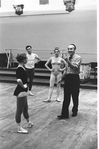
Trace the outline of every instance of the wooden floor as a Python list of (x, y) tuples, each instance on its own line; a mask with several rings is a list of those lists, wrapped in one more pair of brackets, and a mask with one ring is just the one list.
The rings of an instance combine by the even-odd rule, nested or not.
[(22, 115), (22, 126), (28, 130), (29, 130), (29, 134), (18, 134), (17, 131), (17, 127), (15, 121), (16, 102), (16, 98), (13, 96), (13, 92), (16, 85), (17, 84), (1, 83), (0, 86), (0, 149), (97, 149), (97, 95), (97, 90), (87, 89), (81, 89), (80, 95), (79, 112), (77, 117), (71, 117), (71, 113), (72, 103), (71, 101), (70, 110), (70, 118), (67, 120), (58, 120), (56, 115), (60, 115), (61, 111), (62, 104), (63, 98), (63, 87), (61, 90), (60, 99), (61, 97), (61, 102), (59, 103), (55, 101), (56, 89), (54, 89), (53, 95), (51, 103), (44, 103), (42, 100), (47, 99), (48, 91), (48, 87), (46, 86), (33, 86), (32, 90), (35, 95), (36, 96), (28, 96), (29, 109), (30, 119), (33, 121), (34, 125), (31, 129), (27, 129), (27, 124)]

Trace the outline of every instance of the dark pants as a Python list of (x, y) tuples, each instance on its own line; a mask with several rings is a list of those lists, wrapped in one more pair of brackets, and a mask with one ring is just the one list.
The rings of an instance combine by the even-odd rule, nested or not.
[(35, 71), (34, 67), (33, 69), (28, 69), (26, 68), (27, 73), (28, 75), (29, 81), (28, 85), (29, 89), (29, 91), (31, 91), (33, 80)]
[(29, 118), (28, 109), (27, 96), (23, 97), (17, 97), (17, 104), (16, 117), (15, 118), (17, 123), (20, 123), (21, 121), (21, 114), (23, 113), (24, 118), (27, 119)]
[(64, 79), (65, 79), (64, 82), (64, 99), (62, 107), (62, 111), (61, 115), (64, 117), (68, 117), (69, 115), (69, 108), (71, 97), (72, 97), (73, 104), (72, 111), (73, 113), (77, 113), (78, 109), (79, 95), (80, 82), (79, 75), (77, 74), (67, 74)]

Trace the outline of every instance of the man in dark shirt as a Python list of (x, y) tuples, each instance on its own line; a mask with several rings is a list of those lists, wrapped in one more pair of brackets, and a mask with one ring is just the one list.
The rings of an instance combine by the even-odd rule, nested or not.
[(69, 118), (69, 108), (71, 97), (72, 96), (73, 105), (72, 110), (72, 115), (73, 117), (77, 116), (78, 108), (79, 93), (80, 81), (79, 74), (80, 72), (81, 58), (79, 55), (75, 54), (76, 46), (74, 44), (70, 44), (68, 47), (68, 57), (65, 58), (65, 59), (67, 63), (67, 68), (64, 78), (64, 99), (62, 107), (61, 115), (57, 116), (59, 118), (57, 119), (62, 119)]

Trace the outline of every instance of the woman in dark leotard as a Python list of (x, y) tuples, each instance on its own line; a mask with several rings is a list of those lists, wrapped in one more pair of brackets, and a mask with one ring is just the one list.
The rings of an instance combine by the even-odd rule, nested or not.
[(24, 117), (28, 123), (28, 126), (29, 128), (33, 126), (33, 123), (30, 121), (29, 120), (28, 108), (27, 97), (28, 86), (27, 85), (27, 73), (24, 67), (25, 63), (26, 65), (27, 59), (26, 54), (25, 53), (18, 55), (16, 58), (19, 64), (16, 70), (17, 86), (15, 89), (14, 94), (16, 96), (17, 102), (17, 106), (15, 119), (18, 126), (18, 130), (16, 131), (19, 133), (28, 133), (28, 131), (21, 127), (21, 118), (22, 112)]

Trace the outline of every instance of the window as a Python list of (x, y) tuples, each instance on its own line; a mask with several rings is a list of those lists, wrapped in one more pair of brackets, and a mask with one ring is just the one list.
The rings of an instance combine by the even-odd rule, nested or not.
[(42, 5), (49, 4), (49, 0), (39, 0), (39, 4)]

